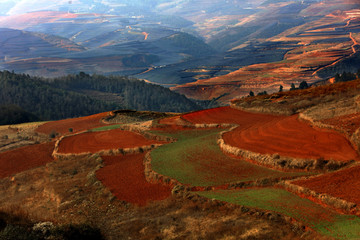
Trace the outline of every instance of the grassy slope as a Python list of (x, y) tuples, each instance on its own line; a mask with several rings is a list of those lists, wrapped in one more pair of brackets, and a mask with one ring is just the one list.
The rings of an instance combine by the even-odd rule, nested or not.
[(224, 154), (216, 143), (218, 135), (223, 129), (213, 129), (209, 130), (189, 130), (172, 133), (160, 132), (154, 132), (157, 134), (164, 134), (179, 140), (173, 143), (162, 146), (156, 149), (151, 152), (152, 162), (153, 169), (157, 172), (175, 179), (182, 183), (194, 186), (216, 186), (233, 182), (237, 182), (254, 181), (261, 178), (278, 177), (285, 177), (301, 175), (306, 173), (296, 173), (282, 172), (265, 168), (260, 166), (255, 165), (243, 160), (229, 157)]
[(292, 217), (322, 234), (339, 239), (358, 239), (360, 235), (360, 218), (355, 216), (345, 215), (339, 214), (331, 210), (322, 207), (309, 200), (301, 198), (282, 189), (270, 188), (263, 189), (253, 189), (224, 191), (208, 192), (199, 192), (197, 193), (208, 198), (214, 198), (219, 200), (250, 207), (273, 211)]

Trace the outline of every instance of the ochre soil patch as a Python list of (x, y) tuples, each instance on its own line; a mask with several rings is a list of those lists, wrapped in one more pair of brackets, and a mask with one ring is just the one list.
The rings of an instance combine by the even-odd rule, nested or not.
[(326, 124), (334, 126), (335, 128), (343, 130), (351, 136), (360, 126), (360, 113), (354, 113), (356, 114), (351, 114), (332, 118), (323, 120), (321, 122)]
[(335, 160), (340, 161), (359, 160), (359, 156), (345, 137), (334, 131), (315, 129), (308, 124), (299, 120), (297, 114), (289, 117), (284, 117), (277, 120), (262, 124), (256, 123), (249, 128), (245, 129), (241, 126), (233, 131), (224, 134), (223, 138), (226, 143), (240, 148), (263, 154), (273, 154), (278, 153), (282, 156), (301, 158), (317, 159), (322, 157), (326, 160)]
[(1, 153), (0, 154), (0, 178), (4, 178), (23, 171), (34, 168), (44, 165), (49, 162), (53, 161), (52, 154), (54, 147), (53, 141), (48, 143), (40, 144), (23, 147), (13, 150)]
[(255, 123), (266, 123), (270, 121), (284, 118), (285, 117), (266, 114), (246, 112), (228, 107), (220, 107), (216, 108), (199, 111), (183, 115), (182, 118), (190, 122), (195, 123), (203, 124), (220, 123), (225, 123), (236, 124), (240, 125), (242, 129), (243, 129), (252, 125)]
[(59, 153), (80, 153), (89, 152), (94, 153), (98, 152), (102, 150), (106, 150), (122, 148), (131, 148), (160, 143), (163, 143), (161, 142), (147, 139), (140, 134), (128, 131), (124, 131), (119, 129), (112, 130), (99, 132), (89, 132), (64, 138), (59, 145)]
[(148, 202), (166, 199), (171, 193), (170, 187), (160, 184), (153, 184), (146, 181), (144, 173), (144, 167), (143, 162), (145, 153), (140, 154), (121, 156), (102, 156), (105, 166), (96, 172), (97, 178), (106, 186), (107, 186), (114, 195), (121, 200), (142, 206), (145, 206)]
[(38, 127), (35, 131), (46, 134), (49, 134), (54, 131), (58, 133), (64, 134), (69, 133), (69, 129), (72, 128), (74, 132), (78, 132), (93, 128), (104, 126), (105, 124), (101, 122), (101, 119), (107, 116), (108, 114), (106, 111), (105, 113), (101, 113), (89, 116), (77, 118), (60, 120), (46, 123)]
[(322, 194), (325, 193), (338, 198), (358, 204), (360, 204), (360, 166), (357, 166), (349, 168), (343, 170), (323, 175), (305, 180), (300, 180), (292, 182), (292, 183), (300, 186), (305, 187)]

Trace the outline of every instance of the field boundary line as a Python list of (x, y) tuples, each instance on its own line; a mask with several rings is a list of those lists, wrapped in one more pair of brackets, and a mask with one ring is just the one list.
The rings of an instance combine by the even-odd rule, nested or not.
[(292, 181), (295, 181), (300, 179), (295, 179), (297, 180), (289, 180), (281, 182), (278, 185), (284, 188), (284, 189), (297, 195), (300, 197), (306, 198), (316, 203), (321, 203), (329, 207), (339, 211), (342, 213), (360, 216), (360, 207), (355, 203), (338, 198), (325, 193), (318, 193), (308, 188), (297, 185), (292, 183)]

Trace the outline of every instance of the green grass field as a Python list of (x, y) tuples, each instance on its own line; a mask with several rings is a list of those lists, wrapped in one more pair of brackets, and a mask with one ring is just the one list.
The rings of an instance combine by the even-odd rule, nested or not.
[(211, 199), (215, 199), (231, 203), (250, 207), (260, 209), (272, 211), (292, 217), (308, 226), (314, 230), (326, 236), (333, 237), (337, 239), (360, 239), (360, 218), (355, 216), (347, 215), (343, 215), (329, 209), (327, 209), (307, 199), (304, 199), (282, 189), (272, 188), (264, 188), (262, 189), (227, 190), (222, 190), (210, 192), (196, 192), (200, 195)]
[(121, 124), (114, 124), (116, 125), (111, 125), (102, 127), (96, 128), (89, 130), (89, 131), (93, 132), (106, 131), (120, 128), (123, 125)]
[(227, 183), (253, 181), (263, 178), (273, 178), (295, 176), (303, 175), (310, 173), (292, 172), (283, 172), (265, 168), (237, 158), (231, 158), (223, 153), (217, 143), (218, 134), (224, 129), (195, 129), (168, 133), (161, 131), (151, 132), (160, 135), (166, 135), (178, 139), (178, 141), (173, 143), (164, 145), (156, 149), (151, 152), (153, 170), (159, 173), (175, 179), (182, 183), (194, 186), (219, 186)]

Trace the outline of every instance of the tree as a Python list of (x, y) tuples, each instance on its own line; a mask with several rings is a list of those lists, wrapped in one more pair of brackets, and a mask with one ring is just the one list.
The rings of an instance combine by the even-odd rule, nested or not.
[(254, 92), (252, 91), (250, 91), (249, 94), (250, 98), (251, 97), (255, 96)]
[(307, 89), (309, 87), (306, 81), (302, 81), (299, 85), (299, 89)]
[(279, 90), (279, 92), (283, 92), (283, 87), (284, 86), (280, 85)]
[(295, 84), (293, 82), (291, 85), (290, 91), (295, 90), (296, 90)]
[(264, 92), (260, 92), (259, 91), (258, 96), (264, 95), (267, 95), (267, 91), (262, 91)]

